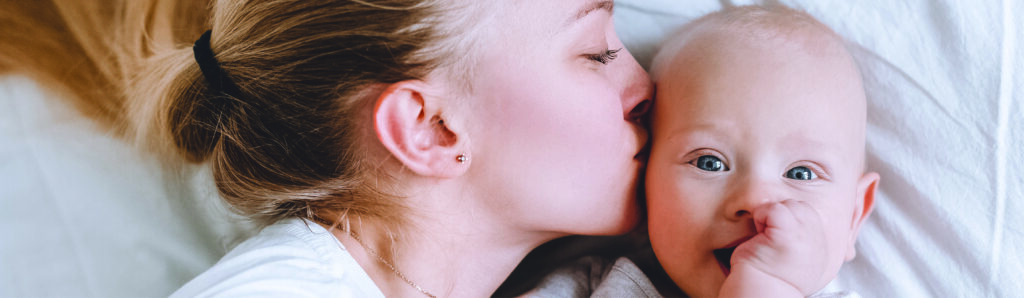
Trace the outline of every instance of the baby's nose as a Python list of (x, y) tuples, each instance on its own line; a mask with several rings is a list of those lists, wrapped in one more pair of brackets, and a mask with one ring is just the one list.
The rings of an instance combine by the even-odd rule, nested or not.
[(726, 204), (725, 216), (731, 220), (736, 220), (753, 219), (753, 211), (758, 207), (763, 205), (782, 201), (784, 197), (766, 181), (750, 181), (738, 184), (729, 195)]

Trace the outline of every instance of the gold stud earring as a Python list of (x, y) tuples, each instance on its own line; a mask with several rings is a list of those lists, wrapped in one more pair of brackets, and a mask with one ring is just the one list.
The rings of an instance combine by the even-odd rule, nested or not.
[(464, 154), (460, 154), (456, 157), (456, 161), (461, 164), (461, 163), (465, 163), (468, 159), (468, 157)]

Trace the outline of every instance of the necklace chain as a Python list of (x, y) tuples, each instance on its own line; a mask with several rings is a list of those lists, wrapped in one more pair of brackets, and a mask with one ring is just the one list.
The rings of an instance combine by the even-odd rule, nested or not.
[(379, 262), (383, 264), (387, 267), (406, 283), (421, 293), (428, 297), (433, 298), (437, 298), (436, 296), (430, 293), (412, 281), (408, 278), (402, 273), (390, 262), (385, 259), (374, 250), (368, 247), (355, 232), (350, 231), (346, 231), (350, 237), (357, 241), (364, 249), (376, 258)]

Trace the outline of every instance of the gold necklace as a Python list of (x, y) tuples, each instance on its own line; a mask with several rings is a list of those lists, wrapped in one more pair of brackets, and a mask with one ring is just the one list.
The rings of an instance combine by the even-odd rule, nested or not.
[(347, 234), (355, 240), (368, 252), (372, 255), (380, 262), (386, 266), (392, 271), (401, 279), (406, 283), (414, 288), (426, 296), (432, 298), (437, 298), (436, 296), (430, 293), (412, 281), (399, 271), (396, 267), (386, 260), (375, 251), (364, 244), (357, 234), (351, 231), (346, 230)]

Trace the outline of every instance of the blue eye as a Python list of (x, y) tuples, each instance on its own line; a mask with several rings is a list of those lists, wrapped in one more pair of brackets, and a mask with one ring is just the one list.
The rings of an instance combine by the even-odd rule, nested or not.
[(788, 170), (785, 174), (786, 178), (797, 180), (812, 180), (818, 177), (813, 171), (806, 167), (802, 166), (798, 166)]
[(728, 170), (723, 161), (717, 157), (712, 155), (703, 155), (692, 161), (691, 160), (691, 164), (704, 171), (715, 172)]

